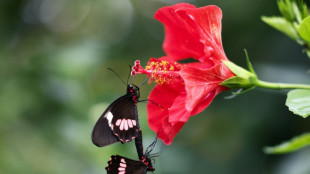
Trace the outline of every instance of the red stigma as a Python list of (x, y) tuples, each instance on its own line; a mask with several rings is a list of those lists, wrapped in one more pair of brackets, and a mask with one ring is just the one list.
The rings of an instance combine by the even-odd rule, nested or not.
[(133, 76), (137, 73), (135, 71), (131, 71), (131, 76)]
[(135, 66), (140, 65), (140, 60), (136, 60), (134, 63), (135, 63)]

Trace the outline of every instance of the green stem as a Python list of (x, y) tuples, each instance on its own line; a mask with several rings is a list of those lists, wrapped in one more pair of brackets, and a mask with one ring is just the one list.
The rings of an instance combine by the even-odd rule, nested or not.
[(273, 89), (310, 89), (310, 85), (298, 84), (292, 84), (278, 83), (274, 83), (262, 81), (259, 80), (255, 82), (255, 85), (258, 87)]

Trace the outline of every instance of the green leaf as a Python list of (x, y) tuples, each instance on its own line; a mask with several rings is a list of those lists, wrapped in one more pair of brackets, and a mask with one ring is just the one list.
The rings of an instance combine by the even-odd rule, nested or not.
[(306, 40), (304, 41), (310, 42), (310, 16), (309, 16), (304, 19), (302, 21), (299, 28), (299, 31), (298, 31), (302, 39)]
[(253, 67), (251, 62), (250, 61), (247, 50), (245, 48), (244, 50), (245, 54), (248, 68), (252, 74), (253, 73), (256, 77), (256, 74)]
[(237, 76), (241, 78), (248, 79), (250, 79), (250, 77), (256, 78), (256, 75), (241, 67), (237, 65), (230, 61), (223, 61), (224, 64)]
[(298, 41), (299, 37), (297, 32), (294, 27), (293, 24), (286, 20), (285, 18), (281, 17), (268, 17), (262, 16), (261, 19), (266, 23), (272, 27), (282, 32), (291, 38), (296, 41)]
[(310, 114), (310, 90), (302, 89), (298, 89), (294, 90), (291, 90), (287, 95), (286, 106), (288, 106), (289, 110), (293, 112), (295, 114), (303, 117), (304, 118), (308, 117)]
[(300, 10), (295, 2), (293, 3), (292, 4), (292, 8), (295, 15), (295, 17), (298, 23), (301, 23), (302, 19), (302, 17), (300, 11)]
[(299, 4), (300, 14), (301, 12), (302, 19), (306, 18), (308, 15), (308, 9), (307, 5), (302, 1), (304, 0), (300, 0), (298, 4)]
[(300, 149), (306, 146), (310, 145), (310, 133), (306, 133), (299, 136), (295, 137), (292, 139), (286, 142), (284, 142), (279, 145), (271, 147), (266, 147), (263, 149), (265, 153), (270, 154), (281, 154), (295, 151)]
[(310, 50), (306, 50), (306, 53), (309, 58), (310, 58)]
[(279, 10), (283, 16), (285, 18), (289, 21), (294, 21), (294, 17), (295, 18), (292, 6), (292, 2), (289, 0), (280, 0), (277, 2)]

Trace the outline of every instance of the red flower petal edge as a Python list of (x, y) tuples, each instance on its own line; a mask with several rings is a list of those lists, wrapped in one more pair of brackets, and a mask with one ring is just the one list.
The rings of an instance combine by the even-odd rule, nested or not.
[(187, 58), (193, 58), (203, 62), (207, 59), (220, 60), (225, 60), (227, 59), (223, 50), (221, 40), (221, 25), (222, 13), (220, 9), (216, 6), (212, 5), (199, 8), (189, 4), (184, 3), (180, 3), (175, 5), (161, 8), (155, 13), (155, 18), (164, 24), (165, 28), (165, 38), (164, 42), (163, 47), (167, 56), (174, 60), (181, 60)]

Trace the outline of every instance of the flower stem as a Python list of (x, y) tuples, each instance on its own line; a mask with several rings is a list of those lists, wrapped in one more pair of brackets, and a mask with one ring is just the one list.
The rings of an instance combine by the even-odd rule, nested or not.
[(273, 89), (278, 89), (276, 90), (283, 89), (310, 89), (310, 85), (298, 84), (293, 84), (279, 83), (275, 83), (267, 82), (259, 80), (258, 79), (255, 83), (256, 86), (259, 87)]

